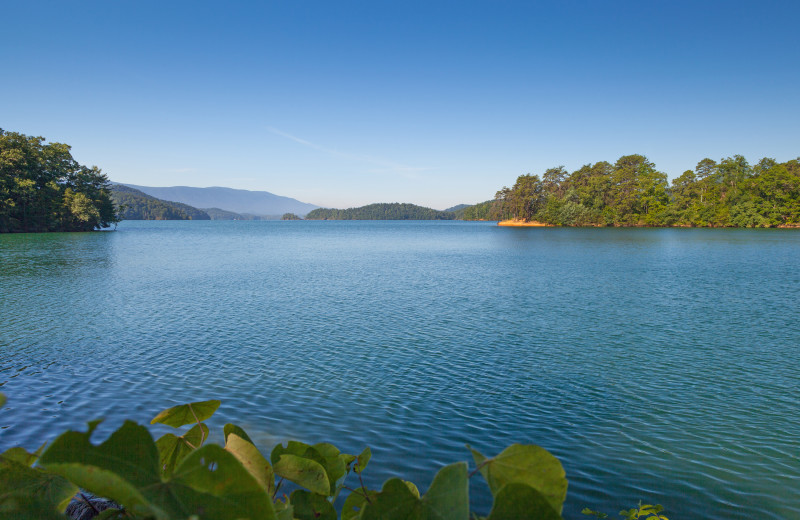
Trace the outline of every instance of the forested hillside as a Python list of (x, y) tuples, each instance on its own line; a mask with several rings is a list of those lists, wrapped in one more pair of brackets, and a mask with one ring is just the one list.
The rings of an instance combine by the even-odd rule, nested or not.
[(305, 220), (451, 220), (455, 218), (454, 213), (441, 211), (406, 203), (377, 203), (361, 207), (345, 209), (328, 209), (320, 208), (312, 211), (306, 215)]
[(466, 209), (464, 219), (500, 220), (513, 218), (567, 226), (609, 226), (786, 227), (800, 226), (800, 158), (783, 163), (766, 158), (751, 166), (740, 154), (717, 161), (706, 158), (669, 183), (665, 174), (657, 170), (654, 164), (642, 155), (623, 156), (615, 163), (601, 162), (587, 165), (569, 174), (563, 167), (549, 169), (541, 175), (521, 175), (512, 188), (503, 187), (493, 199)]
[(125, 185), (116, 184), (111, 186), (111, 195), (114, 202), (119, 207), (119, 216), (124, 220), (209, 220), (210, 216), (206, 212), (185, 204), (157, 199), (140, 191)]
[(88, 167), (78, 164), (71, 155), (70, 146), (60, 143), (45, 143), (45, 138), (0, 130), (0, 232), (87, 231), (106, 227), (118, 221), (110, 194), (108, 178), (96, 167)]

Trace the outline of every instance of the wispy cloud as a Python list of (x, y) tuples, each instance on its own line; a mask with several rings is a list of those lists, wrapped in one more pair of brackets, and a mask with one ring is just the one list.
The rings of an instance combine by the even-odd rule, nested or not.
[(272, 127), (267, 127), (267, 131), (318, 151), (325, 153), (332, 156), (354, 161), (371, 164), (380, 168), (367, 170), (371, 173), (396, 174), (413, 179), (420, 177), (416, 173), (432, 169), (425, 167), (415, 167), (397, 163), (380, 158), (359, 154), (345, 152), (321, 146), (296, 136)]

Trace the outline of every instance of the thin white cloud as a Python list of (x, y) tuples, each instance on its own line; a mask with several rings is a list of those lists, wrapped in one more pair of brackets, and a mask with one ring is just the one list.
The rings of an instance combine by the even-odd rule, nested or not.
[(414, 167), (401, 164), (370, 156), (343, 152), (318, 145), (306, 140), (272, 127), (267, 127), (267, 131), (321, 152), (337, 157), (350, 160), (372, 164), (381, 168), (367, 170), (371, 173), (384, 173), (401, 175), (408, 178), (415, 179), (420, 178), (414, 173), (422, 171), (430, 170), (430, 168), (422, 167)]

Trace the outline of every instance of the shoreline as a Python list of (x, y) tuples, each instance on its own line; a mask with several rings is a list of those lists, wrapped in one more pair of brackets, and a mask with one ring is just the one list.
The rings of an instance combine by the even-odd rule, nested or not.
[(555, 225), (551, 224), (544, 223), (536, 221), (529, 221), (513, 219), (498, 221), (497, 226), (510, 227), (556, 227)]

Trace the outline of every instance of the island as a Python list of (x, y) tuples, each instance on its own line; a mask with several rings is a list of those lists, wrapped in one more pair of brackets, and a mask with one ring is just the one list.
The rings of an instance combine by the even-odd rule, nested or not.
[(319, 208), (312, 211), (306, 215), (305, 220), (454, 220), (457, 216), (451, 212), (442, 211), (407, 203), (377, 203), (355, 208), (343, 209), (333, 209)]

